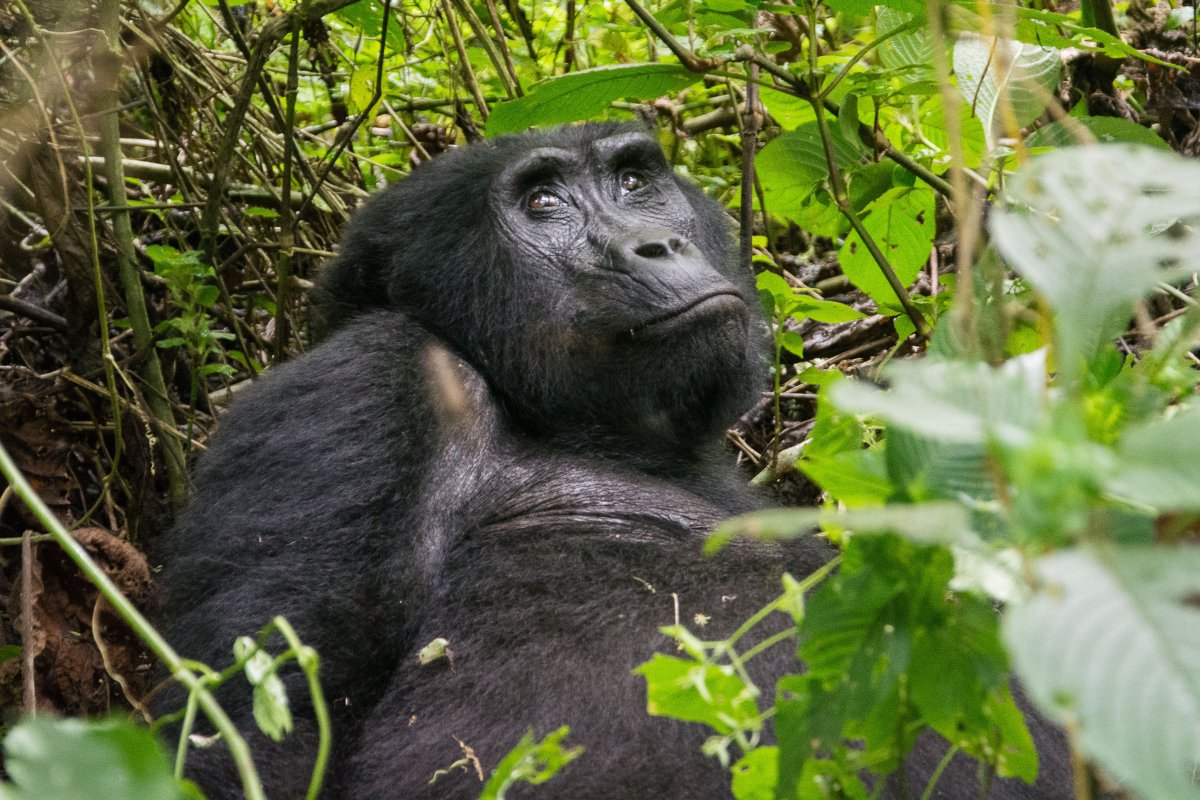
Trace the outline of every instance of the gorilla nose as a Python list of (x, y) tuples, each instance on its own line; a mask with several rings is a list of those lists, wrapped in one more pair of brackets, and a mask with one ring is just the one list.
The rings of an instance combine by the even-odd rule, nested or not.
[(686, 240), (676, 236), (670, 236), (663, 238), (655, 238), (648, 241), (643, 241), (632, 246), (633, 253), (645, 259), (662, 259), (681, 252), (687, 244)]
[(645, 271), (656, 272), (671, 266), (687, 267), (687, 263), (699, 256), (687, 239), (671, 231), (661, 228), (642, 228), (624, 232), (615, 237), (610, 243), (606, 259), (610, 266), (620, 271), (634, 273)]

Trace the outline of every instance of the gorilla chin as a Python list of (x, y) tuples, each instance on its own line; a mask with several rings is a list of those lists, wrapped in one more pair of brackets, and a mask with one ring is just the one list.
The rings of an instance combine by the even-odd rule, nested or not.
[[(194, 501), (156, 546), (167, 603), (161, 624), (182, 655), (222, 668), (236, 636), (253, 634), (280, 613), (317, 652), (335, 735), (325, 800), (470, 800), (482, 790), (476, 771), (460, 769), (465, 751), (488, 773), (529, 729), (539, 738), (565, 724), (586, 753), (543, 787), (515, 786), (510, 798), (714, 800), (732, 797), (729, 773), (702, 752), (709, 728), (647, 715), (645, 685), (631, 671), (657, 652), (676, 649), (660, 627), (704, 615), (706, 639), (722, 639), (778, 595), (784, 571), (803, 578), (827, 563), (833, 552), (816, 536), (773, 545), (741, 541), (710, 560), (701, 545), (717, 521), (762, 506), (724, 449), (724, 431), (756, 397), (766, 376), (753, 278), (736, 263), (731, 223), (721, 206), (675, 174), (650, 133), (632, 126), (592, 124), (499, 138), (446, 153), (369, 201), (348, 225), (339, 257), (321, 274), (312, 296), (325, 339), (306, 354), (275, 368), (236, 401), (196, 468)], [(315, 750), (316, 726), (301, 673), (283, 671), (296, 729), (278, 744), (257, 731), (250, 687), (231, 679), (217, 697), (247, 738), (271, 798), (304, 796)], [(1058, 740), (1040, 741), (1044, 776), (1037, 787), (995, 780), (988, 797), (997, 800), (1070, 797), (1069, 768)], [(190, 752), (186, 769), (212, 800), (242, 797), (234, 766), (223, 746)], [(767, 648), (748, 665), (762, 688), (799, 668), (791, 645)], [(957, 756), (938, 784), (938, 798), (977, 797), (973, 763)], [(928, 736), (918, 743), (910, 785), (923, 785), (947, 748)], [(434, 639), (444, 639), (453, 657), (422, 664), (417, 654)], [(778, 614), (741, 641), (770, 636), (792, 623)], [(157, 703), (161, 713), (184, 706), (179, 690)], [(904, 796), (893, 779), (878, 796)]]

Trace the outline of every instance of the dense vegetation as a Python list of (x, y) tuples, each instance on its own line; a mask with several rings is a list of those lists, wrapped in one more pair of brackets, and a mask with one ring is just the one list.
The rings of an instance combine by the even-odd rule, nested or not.
[[(1200, 487), (1196, 275), (1200, 265), (1200, 162), (1200, 69), (1195, 8), (1170, 1), (971, 3), (907, 0), (589, 2), (537, 0), (166, 2), (0, 0), (0, 458), (5, 597), (0, 698), (26, 715), (7, 735), (5, 798), (168, 798), (195, 793), (143, 726), (156, 661), (192, 690), (184, 725), (203, 713), (239, 748), (209, 688), (238, 670), (252, 676), (264, 731), (286, 736), (290, 718), (274, 670), (294, 658), (314, 675), (318, 659), (281, 620), (262, 621), (290, 637), (286, 653), (265, 653), (259, 630), (230, 645), (230, 664), (184, 663), (136, 610), (153, 602), (152, 570), (140, 548), (187, 495), (187, 465), (241, 385), (308, 344), (305, 294), (349, 212), (368, 193), (455, 144), (535, 126), (597, 118), (641, 118), (655, 129), (674, 163), (737, 216), (775, 337), (772, 388), (728, 436), (748, 475), (786, 501), (821, 505), (730, 521), (715, 537), (804, 535), (815, 526), (844, 547), (839, 570), (790, 584), (746, 628), (773, 612), (790, 613), (796, 626), (772, 646), (797, 648), (808, 669), (784, 680), (773, 708), (762, 707), (736, 639), (705, 641), (701, 619), (675, 628), (681, 651), (645, 663), (649, 711), (710, 724), (709, 752), (730, 767), (736, 797), (865, 798), (859, 769), (893, 770), (926, 725), (990, 766), (989, 775), (1032, 777), (1037, 767), (1007, 679), (1013, 669), (1039, 706), (1064, 724), (1079, 755), (1078, 797), (1119, 786), (1145, 800), (1200, 797), (1194, 772), (1200, 755)], [(540, 781), (578, 756), (565, 730), (539, 741), (513, 730), (514, 751), (480, 790), (498, 798), (513, 781)], [(247, 797), (261, 797), (251, 762), (242, 760)], [(90, 716), (90, 721), (31, 716), (35, 710)], [(779, 734), (770, 745), (759, 740), (768, 717)]]

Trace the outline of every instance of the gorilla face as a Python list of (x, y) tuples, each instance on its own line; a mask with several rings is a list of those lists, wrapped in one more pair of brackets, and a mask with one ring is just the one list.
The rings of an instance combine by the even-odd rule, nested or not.
[[(656, 141), (645, 130), (620, 125), (590, 125), (494, 140), (442, 156), (366, 206), (347, 235), (342, 256), (323, 281), (326, 314), (336, 320), (338, 303), (357, 310), (385, 304), (405, 311), (449, 342), (486, 377), (508, 412), (532, 435), (552, 438), (562, 434), (592, 453), (606, 442), (623, 458), (643, 453), (642, 464), (685, 460), (697, 441), (719, 433), (751, 402), (761, 369), (753, 285), (734, 260), (730, 221), (719, 206), (673, 172)], [(404, 242), (393, 231), (437, 232)]]
[[(476, 342), (478, 352), (512, 382), (498, 387), (507, 398), (521, 398), (520, 414), (550, 421), (569, 408), (574, 426), (591, 420), (609, 434), (655, 435), (658, 430), (677, 432), (681, 414), (708, 419), (728, 413), (715, 388), (754, 384), (749, 356), (751, 315), (746, 281), (721, 273), (733, 271), (725, 247), (706, 250), (695, 240), (702, 224), (727, 230), (725, 219), (714, 215), (706, 202), (694, 208), (654, 140), (641, 131), (621, 131), (578, 148), (537, 147), (505, 168), (491, 188), (494, 226), (501, 241), (507, 283), (521, 291), (510, 307), (519, 311), (514, 330)], [(699, 408), (688, 402), (689, 397), (702, 401)]]

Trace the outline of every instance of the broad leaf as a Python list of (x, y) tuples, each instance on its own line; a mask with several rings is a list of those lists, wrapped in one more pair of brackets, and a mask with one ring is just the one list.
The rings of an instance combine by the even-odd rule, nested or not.
[(844, 381), (830, 388), (833, 402), (844, 411), (869, 414), (935, 441), (984, 444), (993, 439), (1012, 445), (1027, 444), (1044, 416), (1043, 399), (1045, 376), (1044, 353), (1036, 353), (1014, 359), (995, 369), (983, 364), (940, 362), (902, 363), (895, 365), (885, 373), (893, 380), (893, 388), (886, 392), (860, 381)]
[(1041, 558), (1033, 565), (1040, 589), (1029, 603), (1009, 609), (1003, 629), (1019, 674), (1035, 702), (1077, 732), (1079, 746), (1145, 800), (1183, 800), (1200, 797), (1195, 775), (1200, 751), (1200, 586), (1200, 548), (1119, 547), (1104, 553), (1082, 549), (1063, 551)]
[[(777, 137), (759, 152), (755, 158), (756, 168), (768, 198), (767, 207), (773, 212), (792, 218), (803, 215), (803, 202), (828, 175), (827, 163), (817, 123), (814, 121)], [(831, 121), (829, 128), (838, 165), (843, 170), (848, 170), (865, 157), (865, 149), (860, 141), (847, 139), (841, 136), (836, 125)]]
[(994, 148), (998, 137), (1027, 125), (1043, 113), (1055, 90), (1061, 74), (1061, 60), (1058, 50), (1007, 40), (971, 35), (963, 35), (954, 46), (953, 65), (960, 89), (974, 113), (983, 124), (990, 148)]
[(1121, 470), (1110, 477), (1104, 486), (1112, 494), (1149, 506), (1158, 511), (1200, 511), (1200, 427), (1200, 406), (1195, 404), (1170, 419), (1160, 419), (1128, 430), (1120, 442), (1118, 460)]
[(488, 136), (521, 131), (527, 128), (596, 118), (602, 115), (613, 101), (625, 98), (650, 99), (680, 90), (700, 80), (702, 76), (677, 64), (644, 63), (601, 67), (562, 75), (537, 84), (523, 97), (496, 105), (487, 120), (486, 131)]
[(11, 730), (4, 740), (5, 768), (13, 783), (0, 785), (0, 796), (8, 800), (178, 800), (183, 796), (173, 776), (170, 765), (158, 742), (149, 731), (117, 718), (104, 720), (58, 719), (44, 716), (23, 721)]
[[(913, 188), (897, 187), (886, 192), (869, 206), (862, 224), (881, 251), (903, 285), (910, 285), (929, 258), (935, 233), (935, 203), (932, 189), (923, 184)], [(880, 305), (899, 306), (899, 300), (860, 235), (856, 231), (849, 234), (839, 252), (839, 262), (847, 278)]]
[(1131, 121), (1115, 117), (1082, 117), (1052, 123), (1036, 131), (1026, 138), (1025, 143), (1027, 147), (1066, 147), (1076, 144), (1100, 143), (1105, 144), (1139, 144), (1166, 150), (1170, 149), (1166, 142), (1148, 128)]
[(1146, 295), (1158, 282), (1183, 279), (1200, 265), (1200, 163), (1173, 154), (1128, 144), (1063, 149), (1033, 159), (1007, 183), (1004, 205), (993, 212), (989, 224), (998, 250), (1049, 303), (1058, 316), (1059, 366), (1069, 372), (1076, 369), (1104, 338), (1116, 332), (1128, 319), (1132, 302)]

